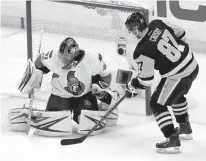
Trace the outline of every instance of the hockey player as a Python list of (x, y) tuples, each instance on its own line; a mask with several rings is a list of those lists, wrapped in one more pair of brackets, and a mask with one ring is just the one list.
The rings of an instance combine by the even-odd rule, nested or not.
[[(40, 88), (43, 75), (49, 72), (53, 73), (51, 81), (52, 91), (46, 106), (46, 111), (35, 110), (34, 108), (30, 125), (36, 129), (36, 134), (50, 136), (60, 136), (67, 135), (72, 133), (72, 125), (71, 120), (73, 112), (73, 119), (78, 125), (78, 133), (83, 134), (87, 133), (105, 113), (106, 109), (107, 110), (115, 104), (118, 98), (118, 93), (110, 89), (108, 85), (111, 79), (111, 74), (108, 70), (106, 65), (104, 62), (101, 54), (91, 52), (79, 49), (79, 46), (73, 38), (67, 37), (60, 45), (58, 51), (50, 51), (41, 53), (33, 63), (29, 61), (25, 74), (19, 86), (20, 91), (25, 94), (30, 94), (34, 88), (36, 89)], [(9, 118), (12, 129), (15, 130), (25, 131), (27, 126), (25, 122), (26, 116), (29, 113), (28, 108), (24, 108), (22, 109), (11, 109)], [(98, 128), (92, 133), (93, 135), (101, 133), (106, 125), (116, 125), (118, 114), (117, 109), (115, 112), (109, 115), (107, 120)], [(102, 103), (98, 104), (98, 99)]]
[[(188, 115), (188, 104), (185, 96), (188, 92), (198, 73), (198, 64), (194, 57), (194, 56), (185, 40), (185, 31), (181, 28), (171, 24), (166, 23), (161, 20), (156, 19), (147, 24), (142, 14), (137, 12), (130, 15), (125, 22), (126, 27), (130, 33), (134, 34), (140, 41), (137, 45), (133, 54), (133, 62), (131, 62), (133, 69), (139, 72), (138, 76), (130, 81), (128, 84), (127, 89), (130, 93), (137, 93), (139, 89), (145, 89), (146, 86), (150, 86), (154, 77), (154, 69), (158, 70), (161, 76), (161, 80), (155, 90), (151, 97), (150, 104), (153, 114), (160, 129), (166, 138), (166, 141), (162, 142), (156, 144), (157, 152), (166, 152), (179, 153), (180, 151), (179, 147), (181, 145), (179, 137), (184, 134), (187, 139), (192, 139), (191, 137), (192, 131)], [(175, 128), (172, 121), (172, 115), (168, 110), (167, 106), (171, 106), (177, 123), (179, 123), (179, 128)]]

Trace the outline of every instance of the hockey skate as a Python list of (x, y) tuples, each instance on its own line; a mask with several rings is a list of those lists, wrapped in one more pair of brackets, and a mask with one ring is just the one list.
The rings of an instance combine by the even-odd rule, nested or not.
[(192, 129), (190, 123), (188, 119), (187, 118), (185, 123), (181, 123), (179, 124), (178, 133), (181, 139), (186, 140), (192, 140), (193, 139), (192, 134)]
[(160, 153), (175, 154), (181, 153), (180, 148), (181, 143), (180, 142), (179, 137), (177, 132), (176, 132), (173, 134), (163, 142), (159, 143), (156, 144), (157, 152)]

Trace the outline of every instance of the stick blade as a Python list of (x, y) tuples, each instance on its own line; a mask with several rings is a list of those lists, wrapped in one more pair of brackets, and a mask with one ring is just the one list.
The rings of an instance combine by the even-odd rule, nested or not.
[(82, 138), (67, 139), (62, 139), (60, 143), (62, 144), (60, 145), (69, 145), (82, 143), (85, 139), (85, 137), (80, 137)]
[(32, 127), (30, 127), (28, 131), (28, 135), (29, 137), (33, 136), (34, 133), (36, 129)]

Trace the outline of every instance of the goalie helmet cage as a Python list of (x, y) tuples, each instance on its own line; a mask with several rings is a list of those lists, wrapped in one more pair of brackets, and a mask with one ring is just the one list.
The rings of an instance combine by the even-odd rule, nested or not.
[[(141, 4), (137, 4), (133, 2), (112, 0), (72, 0), (68, 1), (26, 1), (27, 42), (28, 58), (35, 58), (35, 53), (37, 53), (38, 41), (43, 27), (44, 33), (42, 44), (42, 51), (46, 51), (51, 50), (57, 48), (61, 41), (67, 36), (74, 37), (78, 37), (78, 42), (83, 49), (90, 49), (100, 47), (96, 50), (100, 52), (104, 52), (104, 49), (111, 49), (112, 53), (116, 53), (116, 45), (123, 36), (127, 42), (128, 33), (125, 27), (124, 22), (130, 13), (135, 12), (140, 12), (146, 17), (146, 21), (149, 22), (149, 10)], [(145, 94), (146, 110), (146, 115), (152, 115), (149, 105), (149, 101), (151, 96), (151, 88), (147, 87)], [(109, 56), (113, 58), (117, 61), (123, 62), (122, 64), (118, 63), (123, 67), (127, 65), (126, 61), (122, 61), (122, 57), (114, 54)], [(93, 45), (93, 43), (86, 42), (85, 38), (89, 40), (95, 40)], [(99, 47), (99, 43), (103, 46)]]

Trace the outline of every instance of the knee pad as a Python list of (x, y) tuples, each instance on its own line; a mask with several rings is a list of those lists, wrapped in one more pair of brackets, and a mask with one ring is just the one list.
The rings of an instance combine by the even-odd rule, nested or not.
[(186, 102), (187, 100), (185, 96), (183, 94), (182, 96), (178, 98), (175, 102), (172, 103), (174, 104), (181, 104)]
[(31, 118), (30, 124), (34, 129), (35, 127), (35, 133), (36, 135), (49, 136), (67, 136), (72, 134), (72, 124), (71, 115), (71, 111), (70, 111), (64, 110), (66, 111), (50, 111), (52, 112), (46, 111), (33, 111), (32, 116), (32, 120)]
[[(86, 110), (82, 110), (81, 113), (79, 120), (79, 124), (78, 131), (76, 131), (80, 134), (85, 134), (89, 132), (87, 131), (90, 131), (96, 124), (97, 123), (103, 118), (101, 117), (105, 115), (105, 111), (94, 111)], [(96, 135), (102, 133), (107, 124), (107, 120), (105, 120), (90, 134), (92, 135)]]
[(24, 132), (26, 132), (27, 131), (29, 127), (26, 121), (27, 117), (28, 119), (29, 109), (27, 108), (16, 108), (14, 109), (10, 109), (8, 115), (8, 121), (9, 129), (13, 131)]
[(152, 111), (152, 112), (155, 116), (156, 113), (160, 113), (166, 111), (167, 110), (167, 106), (162, 106), (164, 105), (159, 104), (155, 101), (151, 99), (150, 103), (150, 107)]

